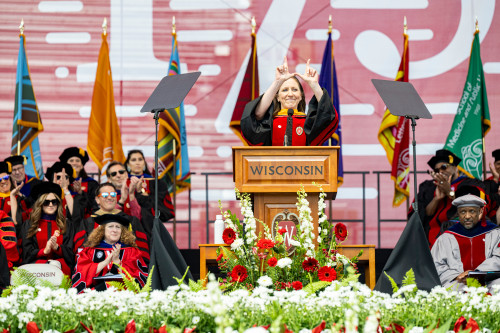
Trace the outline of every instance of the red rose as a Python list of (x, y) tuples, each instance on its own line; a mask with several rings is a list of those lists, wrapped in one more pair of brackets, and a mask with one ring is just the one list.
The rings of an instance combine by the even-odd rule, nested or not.
[(310, 257), (310, 258), (305, 259), (302, 264), (303, 269), (308, 272), (312, 272), (317, 270), (319, 265), (318, 261), (314, 258)]
[(320, 281), (326, 281), (330, 282), (335, 280), (336, 278), (336, 271), (332, 267), (324, 266), (318, 270), (318, 277)]
[(336, 238), (340, 241), (344, 241), (347, 236), (347, 227), (342, 223), (337, 223), (334, 230)]
[(223, 235), (222, 235), (224, 243), (229, 245), (233, 243), (236, 238), (236, 234), (233, 229), (229, 228), (227, 228), (223, 231)]
[(244, 266), (240, 265), (236, 265), (233, 269), (231, 273), (232, 280), (235, 282), (242, 282), (248, 277), (247, 270)]
[(223, 257), (223, 254), (222, 253), (220, 254), (219, 255), (216, 259), (216, 261), (220, 261)]
[(294, 290), (300, 290), (304, 287), (303, 286), (302, 282), (298, 281), (294, 281), (293, 283), (292, 281), (292, 286)]
[(269, 249), (274, 247), (275, 245), (275, 244), (272, 240), (266, 239), (262, 239), (257, 242), (257, 247), (261, 249)]
[(271, 257), (267, 262), (269, 267), (274, 267), (276, 266), (278, 261), (275, 257)]
[(282, 235), (286, 233), (286, 229), (284, 228), (280, 228), (278, 231), (278, 233)]

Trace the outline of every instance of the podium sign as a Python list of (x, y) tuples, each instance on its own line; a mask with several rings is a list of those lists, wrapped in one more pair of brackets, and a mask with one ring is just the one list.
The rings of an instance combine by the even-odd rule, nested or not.
[[(317, 231), (318, 219), (318, 205), (320, 188), (312, 183), (320, 184), (324, 192), (331, 198), (335, 198), (337, 190), (338, 146), (325, 146), (275, 147), (233, 147), (233, 175), (236, 188), (241, 192), (253, 194), (254, 204), (254, 216), (265, 223), (272, 229), (280, 215), (292, 213), (299, 215), (296, 207), (297, 197), (297, 191), (303, 186), (307, 193), (314, 225)], [(257, 232), (262, 230), (259, 223)]]

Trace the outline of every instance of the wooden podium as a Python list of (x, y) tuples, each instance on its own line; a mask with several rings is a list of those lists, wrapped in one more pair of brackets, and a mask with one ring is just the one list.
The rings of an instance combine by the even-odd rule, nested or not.
[[(265, 222), (273, 231), (275, 224), (285, 219), (288, 223), (299, 215), (296, 207), (297, 199), (297, 191), (303, 186), (307, 194), (307, 198), (309, 202), (314, 225), (314, 230), (318, 231), (318, 205), (320, 189), (313, 182), (322, 186), (324, 192), (331, 198), (335, 198), (337, 190), (338, 146), (320, 146), (282, 147), (233, 147), (233, 175), (236, 188), (243, 193), (252, 193), (254, 201), (254, 216), (258, 219)], [(261, 223), (257, 223), (257, 232), (262, 230)]]

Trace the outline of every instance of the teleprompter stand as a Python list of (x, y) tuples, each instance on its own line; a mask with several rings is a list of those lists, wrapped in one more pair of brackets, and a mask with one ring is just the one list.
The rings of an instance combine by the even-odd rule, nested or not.
[(432, 116), (417, 92), (411, 83), (407, 82), (372, 79), (372, 82), (380, 96), (386, 105), (391, 114), (404, 117), (411, 120), (412, 134), (414, 180), (414, 196), (415, 198), (413, 206), (415, 212), (418, 213), (417, 186), (416, 150), (415, 130), (416, 124), (416, 120), (421, 118), (426, 119), (432, 119)]
[[(180, 105), (202, 72), (192, 72), (190, 73), (166, 76), (162, 79), (142, 108), (140, 112), (149, 112), (154, 113), (155, 125), (155, 181), (154, 206), (155, 214), (153, 224), (159, 223), (158, 194), (158, 144), (158, 127), (160, 114), (165, 110), (174, 109), (180, 106)], [(176, 187), (176, 169), (176, 159), (174, 154), (173, 164), (174, 172), (173, 178), (174, 180), (174, 212), (176, 207), (175, 199)], [(174, 214), (173, 228), (174, 240), (176, 242), (176, 218)]]

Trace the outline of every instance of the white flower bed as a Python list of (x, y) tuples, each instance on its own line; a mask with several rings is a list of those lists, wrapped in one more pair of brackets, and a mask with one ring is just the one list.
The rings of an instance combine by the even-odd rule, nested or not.
[(137, 332), (148, 332), (150, 327), (157, 329), (165, 324), (169, 332), (181, 332), (186, 328), (196, 327), (195, 332), (222, 332), (244, 331), (255, 326), (272, 325), (269, 329), (286, 327), (295, 332), (312, 329), (325, 320), (327, 332), (333, 332), (343, 327), (346, 332), (376, 332), (379, 318), (383, 329), (394, 322), (413, 332), (423, 332), (428, 327), (442, 326), (450, 321), (450, 330), (461, 315), (467, 319), (471, 317), (477, 322), (481, 332), (498, 332), (500, 328), (500, 293), (496, 292), (491, 297), (485, 288), (469, 288), (466, 293), (449, 292), (438, 286), (430, 292), (416, 291), (409, 285), (393, 296), (372, 291), (365, 285), (358, 283), (347, 285), (335, 282), (317, 295), (309, 295), (304, 290), (294, 291), (273, 291), (264, 278), (261, 284), (251, 292), (242, 289), (223, 295), (216, 282), (209, 282), (207, 290), (195, 292), (189, 290), (186, 286), (170, 288), (166, 291), (154, 291), (149, 294), (135, 294), (131, 292), (110, 290), (103, 292), (89, 291), (78, 296), (75, 289), (63, 290), (39, 289), (23, 286), (13, 289), (9, 296), (0, 298), (0, 330), (10, 328), (10, 332), (26, 331), (27, 322), (34, 322), (45, 331), (62, 332), (72, 329), (82, 333), (80, 323), (93, 328), (93, 332), (123, 332), (127, 324), (134, 318)]

